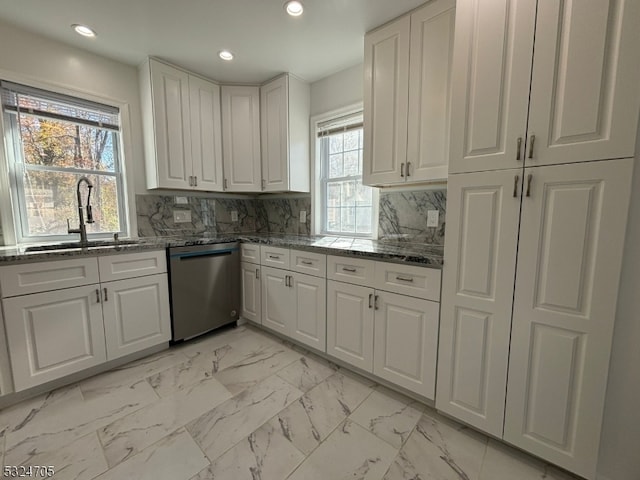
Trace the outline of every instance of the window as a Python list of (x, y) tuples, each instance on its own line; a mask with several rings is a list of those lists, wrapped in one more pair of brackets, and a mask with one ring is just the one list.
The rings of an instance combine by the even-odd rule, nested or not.
[[(95, 223), (86, 225), (89, 236), (97, 237), (126, 232), (123, 195), (123, 183), (120, 154), (120, 133), (119, 112), (117, 108), (3, 81), (1, 85), (1, 93), (16, 235), (17, 242), (68, 239), (67, 218), (75, 229), (78, 223), (76, 183), (84, 175), (92, 182), (91, 201)], [(82, 204), (86, 205), (88, 190), (83, 183), (81, 190)]]
[(334, 235), (372, 236), (374, 229), (374, 190), (362, 184), (363, 154), (363, 140), (362, 113), (318, 123), (318, 135), (321, 178), (320, 185), (320, 200), (322, 211), (322, 233)]

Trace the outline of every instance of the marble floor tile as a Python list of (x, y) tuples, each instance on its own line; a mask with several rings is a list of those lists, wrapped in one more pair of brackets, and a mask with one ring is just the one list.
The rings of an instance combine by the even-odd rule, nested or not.
[(305, 459), (305, 455), (298, 450), (288, 441), (284, 438), (279, 430), (267, 424), (258, 429), (214, 461), (210, 466), (191, 480), (283, 480)]
[(275, 374), (280, 370), (299, 359), (302, 355), (281, 344), (275, 345), (266, 347), (260, 350), (257, 356), (248, 358), (229, 367), (214, 375), (232, 394), (236, 394), (255, 385), (270, 376)]
[(398, 450), (405, 443), (421, 416), (424, 409), (423, 405), (404, 396), (379, 385), (376, 390), (358, 407), (349, 418), (390, 444)]
[(395, 459), (384, 478), (388, 480), (410, 480), (418, 478), (445, 480), (478, 480), (487, 443), (486, 437), (470, 429), (437, 415), (429, 416), (424, 414)]
[(204, 414), (187, 425), (187, 430), (194, 438), (211, 461), (215, 460), (266, 422), (280, 411), (302, 396), (302, 392), (278, 377), (274, 375), (233, 397), (212, 410)]
[(63, 396), (51, 403), (44, 403), (40, 409), (33, 409), (22, 422), (7, 433), (5, 459), (7, 463), (19, 465), (28, 460), (34, 452), (44, 453), (57, 450), (59, 446), (69, 443), (118, 419), (143, 408), (158, 400), (157, 395), (146, 381), (137, 380), (133, 384), (115, 388), (104, 388), (101, 393), (85, 397), (77, 386), (67, 390)]
[(282, 430), (284, 436), (292, 442), (303, 453), (308, 454), (313, 450), (346, 418), (372, 393), (373, 383), (360, 377), (346, 374), (341, 371), (335, 373), (312, 389), (270, 421), (271, 425)]
[(112, 467), (124, 461), (165, 436), (182, 427), (194, 419), (231, 398), (231, 394), (215, 378), (210, 378), (192, 386), (188, 387), (173, 395), (162, 399), (146, 408), (137, 411), (99, 429), (98, 434), (103, 446), (108, 465)]
[(188, 480), (207, 466), (208, 461), (191, 437), (183, 428), (166, 437), (98, 477), (97, 480), (121, 480), (125, 479), (146, 480)]
[(315, 359), (311, 356), (307, 355), (278, 372), (278, 376), (285, 380), (300, 390), (306, 392), (336, 372), (336, 367), (328, 362), (320, 359)]
[(577, 478), (555, 469), (541, 461), (516, 449), (510, 447), (494, 440), (490, 439), (488, 443), (479, 479), (486, 480), (577, 480)]
[(201, 353), (211, 352), (236, 340), (244, 337), (253, 333), (247, 326), (240, 326), (233, 328), (224, 328), (210, 332), (199, 337), (177, 344), (171, 347), (187, 357), (195, 356)]
[(211, 350), (205, 345), (201, 346), (206, 347), (197, 350), (193, 349), (188, 352), (188, 360), (156, 374), (147, 379), (159, 396), (164, 397), (172, 394), (188, 386), (203, 380), (236, 364), (270, 359), (274, 354), (274, 350), (283, 349), (281, 345), (268, 337), (258, 335), (247, 330), (242, 338), (226, 336), (234, 341)]
[(371, 480), (380, 480), (388, 468), (397, 452), (393, 447), (353, 422), (347, 420), (338, 428), (311, 454), (289, 478), (289, 480), (344, 480), (348, 479)]
[(107, 464), (103, 454), (101, 446), (96, 433), (93, 432), (70, 443), (58, 445), (57, 449), (46, 452), (32, 451), (27, 461), (23, 462), (23, 466), (53, 466), (55, 473), (53, 477), (57, 480), (90, 480), (108, 470)]

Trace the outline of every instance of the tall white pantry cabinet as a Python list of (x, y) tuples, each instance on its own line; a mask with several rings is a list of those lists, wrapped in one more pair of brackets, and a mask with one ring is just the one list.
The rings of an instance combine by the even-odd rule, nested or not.
[(595, 476), (624, 241), (640, 101), (640, 2), (632, 0), (559, 1), (513, 0), (461, 0), (457, 2), (452, 81), (452, 114), (445, 255), (441, 311), (436, 408), (523, 449), (591, 480)]

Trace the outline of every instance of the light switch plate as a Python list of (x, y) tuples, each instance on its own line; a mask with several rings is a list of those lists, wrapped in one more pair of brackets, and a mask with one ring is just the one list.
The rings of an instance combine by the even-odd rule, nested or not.
[(173, 210), (173, 217), (174, 223), (188, 223), (192, 221), (191, 216), (191, 211), (189, 210)]
[(232, 211), (231, 212), (231, 221), (234, 222), (238, 222), (238, 211), (234, 211), (236, 210)]
[(307, 212), (305, 210), (301, 210), (300, 213), (300, 223), (306, 223)]
[(439, 211), (437, 210), (429, 210), (427, 213), (427, 227), (438, 227), (439, 223)]

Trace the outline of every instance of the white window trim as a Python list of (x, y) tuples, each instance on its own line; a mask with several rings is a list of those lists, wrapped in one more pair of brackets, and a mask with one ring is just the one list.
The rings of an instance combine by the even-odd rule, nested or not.
[(372, 231), (371, 235), (359, 235), (351, 234), (347, 235), (331, 234), (323, 232), (323, 228), (324, 206), (322, 202), (322, 171), (320, 147), (320, 142), (317, 141), (317, 133), (319, 125), (323, 123), (340, 117), (363, 112), (363, 103), (361, 102), (320, 114), (315, 115), (310, 118), (310, 150), (312, 179), (311, 186), (311, 208), (313, 216), (311, 224), (311, 235), (341, 236), (358, 237), (377, 240), (378, 236), (379, 202), (379, 189), (373, 188), (372, 198), (373, 208), (373, 216)]
[[(63, 85), (51, 83), (13, 72), (0, 69), (0, 77), (4, 80), (86, 100), (91, 102), (100, 103), (118, 108), (120, 112), (120, 168), (123, 180), (123, 187), (122, 196), (124, 216), (121, 221), (126, 228), (129, 237), (137, 237), (137, 225), (135, 201), (135, 186), (132, 145), (133, 138), (131, 124), (130, 107), (129, 103), (114, 98), (99, 96), (87, 91), (77, 89), (70, 89)], [(0, 223), (2, 227), (2, 235), (5, 245), (15, 245), (17, 241), (12, 195), (10, 190), (11, 180), (5, 135), (4, 115), (0, 114), (0, 176)]]

